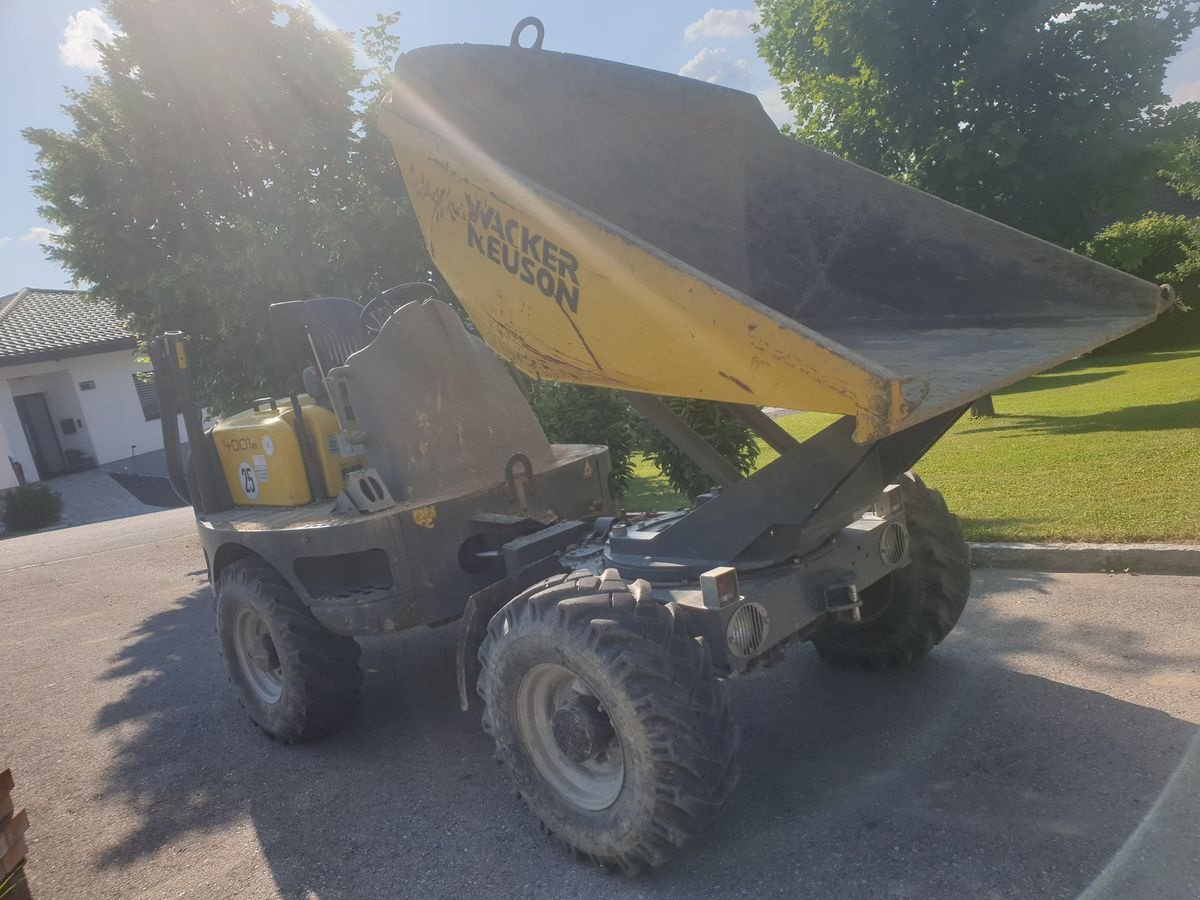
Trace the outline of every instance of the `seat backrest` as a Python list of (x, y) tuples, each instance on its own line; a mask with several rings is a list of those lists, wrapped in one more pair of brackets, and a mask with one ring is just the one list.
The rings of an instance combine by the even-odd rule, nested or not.
[(347, 298), (326, 297), (276, 303), (270, 306), (271, 331), (278, 351), (288, 361), (312, 359), (314, 346), (319, 367), (323, 373), (344, 364), (351, 354), (365, 347), (370, 341), (370, 336), (361, 321), (362, 305)]
[(549, 442), (522, 393), (499, 359), (481, 339), (468, 333), (456, 312), (438, 299), (406, 304), (394, 313), (371, 343), (351, 356), (337, 377), (345, 377), (356, 426), (363, 435), (369, 464), (379, 472), (390, 492), (398, 500), (460, 495), (503, 483), (508, 463), (516, 453), (525, 454), (536, 473), (552, 465), (554, 458)]

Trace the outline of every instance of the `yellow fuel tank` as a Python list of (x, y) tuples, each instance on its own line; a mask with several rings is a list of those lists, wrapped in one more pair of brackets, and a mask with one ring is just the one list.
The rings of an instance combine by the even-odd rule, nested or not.
[[(260, 400), (253, 408), (226, 418), (212, 428), (212, 437), (235, 506), (299, 506), (312, 501), (295, 426), (295, 415), (290, 400)], [(365, 466), (365, 460), (361, 447), (349, 445), (342, 437), (335, 415), (305, 395), (299, 395), (302, 416), (327, 495), (334, 496), (342, 489), (344, 473)]]

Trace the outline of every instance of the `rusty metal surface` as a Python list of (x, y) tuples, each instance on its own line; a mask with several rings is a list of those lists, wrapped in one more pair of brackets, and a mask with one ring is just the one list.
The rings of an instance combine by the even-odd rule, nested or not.
[[(396, 507), (372, 513), (342, 512), (335, 509), (336, 500), (321, 501), (300, 507), (248, 508), (236, 508), (225, 512), (198, 516), (197, 520), (201, 527), (216, 531), (233, 532), (282, 531), (296, 529), (319, 528), (343, 523), (360, 522), (374, 518), (387, 518), (399, 512), (408, 512), (436, 505), (463, 495), (461, 491), (450, 490), (430, 497), (417, 498), (397, 503)], [(553, 469), (596, 458), (605, 449), (597, 445), (572, 444), (555, 444), (551, 446), (553, 454)], [(489, 487), (496, 487), (504, 482), (502, 470)]]
[[(273, 566), (326, 628), (340, 634), (376, 634), (445, 620), (462, 614), (468, 596), (495, 581), (505, 570), (499, 558), (486, 567), (464, 568), (461, 555), (469, 540), (486, 530), (478, 521), (483, 514), (520, 515), (519, 503), (500, 472), (492, 484), (479, 489), (455, 491), (398, 504), (374, 513), (338, 512), (331, 501), (296, 508), (247, 508), (197, 517), (199, 536), (214, 582), (223, 566), (248, 550)], [(535, 471), (533, 490), (549, 506), (546, 516), (571, 519), (609, 512), (607, 481), (609, 468), (607, 448), (587, 445), (555, 445), (552, 465)], [(382, 549), (390, 561), (393, 585), (368, 594), (355, 591), (327, 596), (313, 594), (296, 570), (300, 559), (311, 567), (340, 565), (336, 557)]]
[(495, 160), (682, 261), (792, 318), (807, 324), (879, 318), (907, 326), (920, 320), (999, 319), (1087, 314), (1150, 315), (1159, 307), (1156, 287), (841, 160), (779, 133), (753, 95), (674, 75), (572, 54), (472, 45), (425, 47), (402, 56), (396, 73), (414, 83), (449, 125)]
[(458, 627), (455, 662), (459, 707), (462, 712), (468, 711), (481, 668), (477, 655), (486, 634), (489, 621), (513, 595), (512, 587), (508, 579), (502, 579), (472, 594), (468, 600)]
[(537, 472), (553, 464), (555, 458), (544, 432), (514, 381), (484, 342), (466, 331), (459, 316), (447, 305), (437, 300), (409, 303), (393, 314), (371, 344), (349, 356), (345, 372), (357, 427), (362, 431), (369, 464), (377, 470), (394, 497), (416, 499), (453, 491), (465, 493), (493, 484), (514, 454), (525, 454)]
[[(435, 258), (497, 351), (532, 374), (613, 387), (758, 404), (765, 402), (858, 415), (862, 440), (905, 428), (1150, 322), (1168, 303), (1156, 287), (815, 150), (778, 132), (754, 97), (710, 84), (611, 62), (543, 50), (456, 44), (412, 50), (397, 62), (398, 86), (382, 112)], [(445, 215), (482, 229), (474, 216), (479, 203), (508, 223), (554, 223), (569, 238), (566, 269), (559, 252), (551, 294), (506, 284), (503, 268), (511, 244), (514, 266), (519, 245), (500, 232), (492, 267), (480, 267), (450, 244)], [(692, 280), (684, 284), (651, 271), (646, 255), (666, 262)], [(713, 290), (754, 314), (744, 323), (708, 294)], [(633, 325), (596, 312), (607, 307), (635, 320)], [(558, 330), (537, 319), (548, 302)], [(408, 126), (436, 136), (424, 144)], [(667, 377), (677, 367), (690, 367), (686, 378)], [(484, 256), (493, 249), (483, 239), (476, 248)]]

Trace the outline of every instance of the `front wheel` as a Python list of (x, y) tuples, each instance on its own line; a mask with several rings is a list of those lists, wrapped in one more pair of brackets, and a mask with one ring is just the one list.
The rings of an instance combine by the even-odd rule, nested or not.
[(861, 623), (838, 621), (822, 627), (810, 639), (823, 659), (834, 664), (882, 670), (906, 664), (925, 656), (949, 634), (961, 615), (969, 595), (971, 581), (969, 547), (965, 544), (957, 518), (949, 511), (941, 493), (926, 486), (916, 474), (906, 473), (899, 482), (910, 538), (910, 562), (862, 591)]
[(355, 706), (362, 679), (357, 642), (352, 638), (333, 634), (322, 627), (278, 573), (260, 559), (250, 558), (235, 562), (222, 572), (216, 583), (217, 632), (228, 673), (253, 721), (271, 737), (286, 742), (309, 740), (332, 732), (348, 718)]
[(712, 820), (730, 795), (736, 782), (737, 731), (731, 719), (726, 685), (714, 675), (710, 652), (704, 642), (692, 638), (670, 609), (653, 600), (645, 581), (628, 586), (610, 569), (600, 578), (584, 573), (554, 578), (515, 598), (494, 617), (480, 652), (479, 692), (484, 702), (483, 723), (525, 802), (546, 828), (575, 850), (602, 865), (633, 872), (662, 864)]

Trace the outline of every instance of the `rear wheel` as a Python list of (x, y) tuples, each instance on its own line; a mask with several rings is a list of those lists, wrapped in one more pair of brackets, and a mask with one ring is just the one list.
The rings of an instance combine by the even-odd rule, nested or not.
[(726, 685), (715, 677), (708, 647), (690, 636), (668, 608), (653, 600), (644, 581), (628, 586), (610, 569), (600, 578), (585, 573), (554, 578), (515, 598), (494, 617), (480, 652), (479, 692), (485, 704), (483, 722), (525, 803), (551, 833), (594, 862), (632, 872), (662, 864), (709, 823), (729, 797), (736, 782), (737, 731), (731, 719)]
[(811, 641), (823, 659), (839, 665), (865, 667), (880, 670), (906, 664), (923, 657), (947, 636), (961, 616), (969, 595), (971, 579), (969, 549), (963, 539), (957, 518), (950, 513), (940, 492), (927, 487), (916, 474), (906, 473), (899, 481), (910, 538), (910, 562), (861, 592), (862, 620), (858, 623), (839, 621), (825, 626), (814, 634)]
[(252, 720), (273, 738), (286, 742), (314, 739), (335, 730), (350, 716), (356, 702), (363, 675), (358, 665), (360, 649), (353, 638), (332, 634), (322, 627), (278, 573), (259, 559), (244, 559), (229, 565), (216, 581), (217, 631), (228, 674)]

